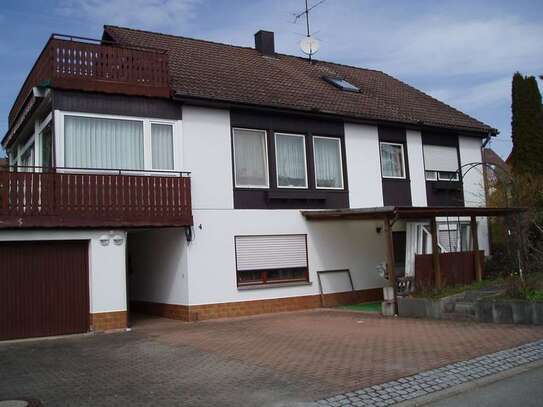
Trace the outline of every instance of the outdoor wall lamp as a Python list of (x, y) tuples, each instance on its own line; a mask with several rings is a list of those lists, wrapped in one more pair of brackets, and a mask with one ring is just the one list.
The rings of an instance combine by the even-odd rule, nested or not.
[(110, 236), (105, 234), (101, 236), (100, 235), (99, 240), (101, 245), (104, 246), (108, 246), (110, 243)]

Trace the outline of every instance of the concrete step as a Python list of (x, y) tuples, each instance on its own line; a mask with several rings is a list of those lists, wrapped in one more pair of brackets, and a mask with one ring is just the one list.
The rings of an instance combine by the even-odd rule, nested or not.
[(475, 315), (463, 313), (452, 312), (450, 313), (442, 313), (441, 315), (442, 319), (446, 320), (463, 321), (472, 321), (476, 320), (476, 319)]
[(454, 309), (454, 313), (466, 314), (469, 315), (475, 315), (476, 310), (475, 305), (473, 302), (463, 301), (456, 301)]

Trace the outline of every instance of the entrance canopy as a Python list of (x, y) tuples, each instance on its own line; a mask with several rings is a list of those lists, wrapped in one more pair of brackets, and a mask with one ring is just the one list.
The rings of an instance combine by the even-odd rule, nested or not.
[(397, 285), (395, 265), (395, 257), (392, 234), (392, 225), (398, 220), (429, 220), (431, 228), (432, 252), (432, 268), (435, 278), (435, 286), (439, 289), (443, 287), (443, 278), (440, 263), (440, 253), (438, 245), (436, 218), (441, 217), (469, 217), (472, 241), (472, 248), (476, 278), (480, 282), (482, 278), (482, 256), (479, 249), (476, 217), (505, 216), (526, 211), (522, 208), (497, 208), (475, 207), (417, 207), (383, 206), (383, 207), (324, 210), (305, 210), (300, 212), (309, 221), (344, 220), (358, 220), (362, 221), (377, 220), (382, 220), (384, 224), (386, 264), (387, 271), (393, 290), (395, 314), (397, 310)]
[(437, 217), (444, 217), (448, 216), (461, 217), (477, 217), (504, 216), (526, 211), (522, 208), (497, 208), (475, 207), (412, 207), (390, 206), (385, 206), (381, 207), (343, 209), (323, 210), (305, 210), (301, 212), (304, 217), (309, 220), (366, 220), (389, 219), (431, 219)]

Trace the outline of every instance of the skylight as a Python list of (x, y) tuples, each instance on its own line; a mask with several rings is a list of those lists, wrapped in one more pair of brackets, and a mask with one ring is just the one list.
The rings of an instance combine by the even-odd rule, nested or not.
[(344, 79), (335, 77), (331, 77), (325, 76), (324, 79), (325, 80), (340, 89), (345, 91), (354, 92), (359, 92), (360, 90), (358, 87), (352, 84)]

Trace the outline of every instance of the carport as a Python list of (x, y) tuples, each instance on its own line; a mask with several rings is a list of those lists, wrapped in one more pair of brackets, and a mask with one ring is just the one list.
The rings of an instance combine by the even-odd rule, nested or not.
[(437, 223), (435, 219), (443, 217), (466, 217), (470, 219), (470, 227), (472, 247), (466, 256), (471, 256), (475, 270), (475, 280), (482, 281), (483, 257), (479, 248), (477, 225), (477, 217), (509, 216), (525, 211), (520, 208), (455, 207), (417, 207), (383, 206), (384, 207), (343, 209), (333, 210), (309, 210), (300, 212), (309, 221), (335, 221), (348, 220), (371, 221), (383, 221), (385, 238), (386, 270), (393, 289), (393, 298), (395, 310), (397, 310), (397, 290), (398, 292), (395, 264), (395, 258), (392, 229), (394, 223), (399, 220), (414, 221), (429, 221), (431, 232), (431, 270), (435, 287), (443, 288), (443, 272), (442, 268), (446, 268), (452, 262), (459, 261), (452, 256), (444, 256), (438, 249)]

